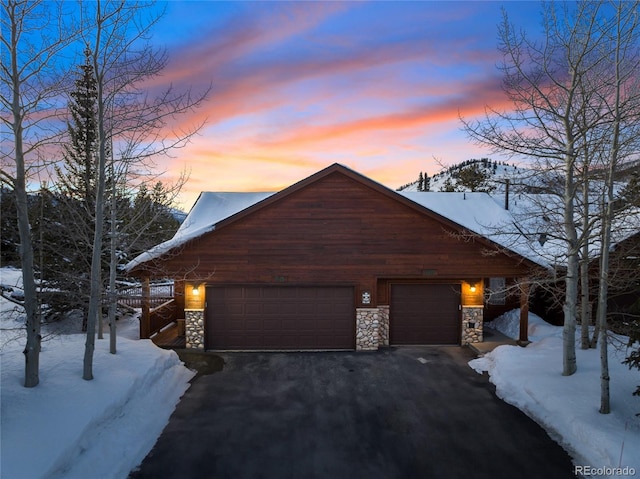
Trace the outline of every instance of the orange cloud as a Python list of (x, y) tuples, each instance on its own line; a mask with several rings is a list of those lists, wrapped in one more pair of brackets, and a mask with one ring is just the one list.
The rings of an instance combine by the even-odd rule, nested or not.
[[(425, 13), (422, 22), (431, 22), (432, 28), (415, 23), (407, 30), (382, 21), (383, 30), (392, 37), (380, 39), (368, 32), (339, 29), (326, 36), (317, 28), (343, 10), (362, 8), (360, 4), (308, 3), (273, 5), (278, 6), (271, 15), (246, 13), (232, 18), (223, 27), (203, 32), (199, 39), (178, 52), (158, 85), (172, 83), (178, 88), (182, 85), (213, 85), (206, 105), (172, 126), (181, 128), (208, 119), (207, 125), (178, 156), (193, 169), (189, 190), (248, 191), (280, 189), (334, 162), (341, 162), (390, 186), (398, 186), (412, 180), (418, 171), (429, 170), (432, 174), (439, 169), (433, 157), (449, 161), (458, 161), (487, 154), (472, 146), (460, 130), (459, 114), (470, 119), (482, 114), (487, 104), (500, 108), (509, 106), (493, 70), (498, 56), (493, 48), (482, 48), (479, 37), (467, 34), (441, 41), (435, 21), (450, 22), (453, 17), (468, 18), (468, 11)], [(459, 65), (466, 71), (462, 76), (456, 69)], [(476, 7), (465, 5), (465, 10), (475, 11)]]

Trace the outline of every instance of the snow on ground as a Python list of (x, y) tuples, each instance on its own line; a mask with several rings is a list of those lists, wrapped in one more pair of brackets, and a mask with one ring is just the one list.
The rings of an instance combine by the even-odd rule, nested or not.
[[(19, 331), (6, 331), (20, 326), (21, 316), (8, 301), (0, 298), (0, 311), (1, 417), (0, 477), (13, 479), (50, 478), (126, 478), (131, 469), (140, 463), (152, 447), (194, 374), (184, 367), (174, 352), (157, 349), (149, 340), (137, 340), (137, 318), (119, 320), (118, 354), (112, 356), (108, 351), (108, 334), (96, 343), (94, 358), (94, 381), (81, 380), (85, 337), (81, 334), (57, 334), (44, 341), (40, 361), (40, 385), (29, 390), (23, 387), (24, 361), (22, 353), (24, 339)], [(633, 468), (640, 476), (640, 417), (640, 398), (631, 395), (640, 380), (637, 371), (620, 364), (627, 351), (612, 348), (610, 357), (612, 414), (599, 415), (599, 352), (577, 350), (578, 372), (569, 378), (561, 375), (561, 346), (562, 328), (549, 325), (535, 315), (529, 314), (529, 336), (533, 343), (526, 347), (502, 346), (481, 358), (471, 361), (469, 365), (479, 372), (487, 370), (500, 398), (518, 407), (544, 427), (554, 439), (569, 451), (577, 466)], [(495, 327), (513, 338), (518, 336), (519, 311), (513, 311), (491, 323)], [(0, 268), (0, 283), (20, 287), (20, 271), (8, 268)]]
[[(609, 349), (611, 413), (606, 416), (598, 412), (600, 403), (600, 365), (599, 350), (577, 350), (578, 372), (568, 377), (562, 376), (562, 327), (552, 326), (537, 316), (529, 313), (529, 338), (533, 342), (525, 348), (505, 345), (497, 348), (483, 357), (470, 361), (470, 366), (479, 372), (487, 371), (499, 397), (520, 409), (543, 426), (552, 437), (572, 455), (575, 466), (588, 466), (602, 474), (584, 474), (593, 477), (618, 477), (625, 474), (615, 469), (628, 467), (627, 473), (640, 476), (640, 398), (631, 395), (640, 382), (639, 372), (620, 364), (628, 354), (625, 338), (615, 338)], [(519, 310), (512, 311), (488, 324), (511, 337), (518, 338)], [(611, 468), (597, 471), (598, 468)]]
[[(194, 374), (183, 365), (174, 352), (159, 349), (148, 340), (137, 340), (138, 320), (134, 317), (120, 320), (116, 355), (109, 354), (109, 335), (105, 333), (105, 339), (96, 341), (92, 382), (82, 379), (85, 334), (56, 334), (43, 342), (40, 358), (40, 384), (35, 388), (23, 388), (24, 372), (24, 339), (14, 331), (3, 330), (19, 325), (20, 315), (14, 312), (12, 303), (0, 298), (2, 335), (0, 339), (1, 388), (0, 396), (1, 422), (0, 477), (15, 479), (48, 478), (126, 478), (131, 470), (141, 462), (153, 446)], [(19, 271), (3, 267), (0, 271), (0, 283), (19, 285)]]

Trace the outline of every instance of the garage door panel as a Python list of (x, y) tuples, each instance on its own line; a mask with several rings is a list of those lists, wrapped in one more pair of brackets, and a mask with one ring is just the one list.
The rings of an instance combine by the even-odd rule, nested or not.
[(459, 318), (460, 292), (460, 286), (456, 284), (393, 284), (392, 289), (390, 328), (390, 339), (393, 344), (460, 344), (460, 322)]
[(355, 308), (353, 287), (258, 286), (207, 287), (206, 333), (207, 347), (214, 349), (355, 349)]
[[(250, 317), (246, 319), (243, 322), (244, 329), (251, 331), (252, 330), (258, 331), (262, 330), (263, 324), (262, 320), (259, 318), (252, 318)], [(236, 325), (234, 329), (239, 329)]]
[(259, 303), (244, 303), (246, 304), (238, 305), (243, 308), (240, 310), (239, 314), (243, 313), (247, 315), (261, 315), (263, 312), (263, 305)]
[(279, 327), (278, 329), (284, 332), (294, 332), (297, 330), (309, 329), (309, 321), (303, 321), (296, 319), (287, 319), (283, 318), (279, 323)]
[(283, 324), (283, 320), (276, 318), (263, 318), (258, 320), (260, 330), (264, 329), (265, 330), (276, 330), (281, 329)]
[(225, 298), (230, 299), (240, 299), (242, 298), (244, 293), (242, 290), (226, 289), (219, 292), (224, 295)]
[(322, 321), (317, 323), (315, 328), (320, 334), (324, 333), (325, 334), (328, 332), (334, 332), (334, 330), (336, 334), (344, 334), (344, 330), (341, 330), (340, 326), (329, 322)]
[(297, 304), (296, 312), (303, 316), (310, 315), (321, 311), (319, 310), (317, 303), (300, 302), (302, 303)]
[(243, 289), (239, 296), (234, 296), (236, 297), (243, 298), (249, 300), (254, 299), (258, 299), (262, 298), (264, 293), (262, 290), (258, 289)]
[(222, 310), (225, 314), (230, 315), (239, 315), (239, 316), (243, 315), (243, 314), (245, 310), (244, 305), (241, 303), (227, 303), (222, 306)]

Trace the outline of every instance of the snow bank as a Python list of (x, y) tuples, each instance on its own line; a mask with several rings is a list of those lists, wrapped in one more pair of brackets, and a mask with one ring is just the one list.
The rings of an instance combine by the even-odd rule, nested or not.
[(35, 388), (23, 388), (24, 360), (21, 350), (25, 344), (15, 342), (7, 344), (0, 354), (1, 366), (1, 414), (2, 430), (0, 476), (10, 478), (85, 478), (89, 477), (126, 478), (131, 470), (142, 461), (165, 426), (179, 399), (187, 389), (194, 373), (185, 368), (174, 352), (159, 349), (148, 340), (118, 339), (118, 354), (108, 353), (109, 339), (97, 340), (94, 358), (94, 380), (86, 381), (81, 378), (85, 336), (80, 334), (55, 337), (44, 343), (40, 358), (40, 384)]
[[(497, 330), (513, 339), (519, 339), (519, 331), (520, 309), (516, 309), (505, 313), (497, 318), (485, 324), (486, 327)], [(562, 333), (562, 328), (551, 325), (535, 314), (529, 312), (528, 321), (528, 333), (529, 339), (533, 341), (547, 337), (556, 336), (561, 337)]]
[[(469, 363), (472, 368), (479, 372), (487, 371), (499, 397), (520, 409), (535, 420), (573, 456), (576, 466), (607, 467), (631, 467), (640, 475), (640, 419), (635, 414), (640, 412), (640, 398), (631, 395), (640, 380), (636, 370), (630, 370), (620, 362), (627, 356), (627, 350), (610, 347), (609, 361), (610, 373), (611, 414), (603, 415), (598, 412), (600, 397), (600, 379), (599, 350), (577, 350), (578, 371), (570, 377), (562, 376), (562, 328), (550, 325), (535, 315), (529, 314), (529, 333), (532, 343), (525, 348), (514, 346), (500, 346), (490, 353)], [(519, 311), (512, 311), (494, 321), (494, 327), (508, 335), (513, 335), (519, 316)], [(613, 474), (599, 477), (617, 477)]]

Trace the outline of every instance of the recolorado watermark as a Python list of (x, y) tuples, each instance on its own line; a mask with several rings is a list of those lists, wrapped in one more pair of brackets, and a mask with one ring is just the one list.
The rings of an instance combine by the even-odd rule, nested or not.
[(609, 466), (599, 467), (576, 465), (574, 468), (574, 474), (585, 476), (636, 476), (636, 468), (628, 466), (624, 467), (613, 467)]

